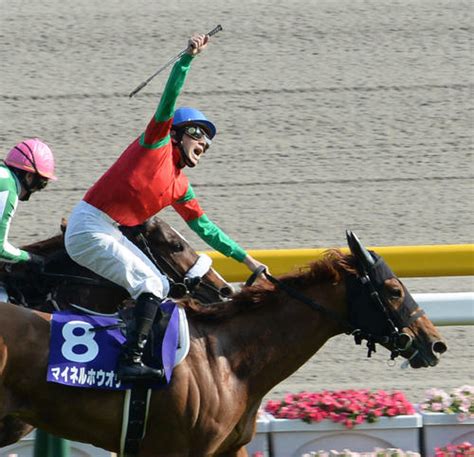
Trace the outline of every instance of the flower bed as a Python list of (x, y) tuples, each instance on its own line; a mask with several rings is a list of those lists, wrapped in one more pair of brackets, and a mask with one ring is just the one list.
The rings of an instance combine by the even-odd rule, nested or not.
[(298, 394), (288, 394), (283, 401), (268, 401), (265, 410), (276, 418), (285, 419), (300, 419), (307, 423), (318, 422), (327, 419), (350, 428), (365, 422), (373, 423), (383, 416), (392, 417), (402, 415), (410, 415), (415, 413), (415, 407), (407, 400), (402, 392), (396, 391), (389, 393), (381, 390), (373, 392), (366, 390), (342, 390), (340, 391), (326, 391), (313, 393), (307, 392), (302, 392)]
[(474, 445), (469, 442), (464, 442), (457, 445), (449, 444), (445, 446), (435, 449), (435, 457), (461, 457), (463, 456), (470, 457), (474, 456)]
[(318, 393), (303, 392), (298, 394), (287, 395), (283, 401), (269, 401), (264, 409), (273, 416), (270, 421), (270, 438), (274, 457), (300, 457), (303, 453), (327, 449), (341, 452), (348, 449), (358, 452), (364, 452), (376, 448), (398, 448), (408, 451), (419, 452), (419, 430), (422, 424), (420, 415), (416, 414), (414, 408), (401, 392), (396, 391), (392, 393), (381, 391), (371, 392), (367, 390), (345, 390), (334, 392), (325, 391)]
[[(448, 393), (439, 389), (429, 389), (427, 392), (427, 397), (419, 406), (423, 419), (423, 429), (422, 438), (423, 448), (427, 457), (442, 456), (442, 451), (436, 451), (449, 445), (460, 445), (466, 442), (474, 443), (474, 386), (463, 386)], [(446, 454), (446, 456), (456, 456), (457, 454)]]
[(426, 399), (418, 406), (422, 411), (435, 412), (441, 412), (449, 414), (458, 414), (459, 419), (461, 420), (469, 418), (474, 418), (474, 386), (465, 385), (454, 389), (448, 393), (441, 389), (432, 388), (426, 391)]

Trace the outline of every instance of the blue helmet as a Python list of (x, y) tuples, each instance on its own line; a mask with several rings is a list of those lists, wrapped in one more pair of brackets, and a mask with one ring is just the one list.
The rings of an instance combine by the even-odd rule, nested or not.
[(173, 127), (178, 127), (182, 125), (193, 123), (200, 124), (204, 126), (208, 131), (210, 139), (214, 137), (216, 133), (216, 128), (214, 124), (207, 119), (203, 113), (196, 109), (189, 107), (179, 107), (175, 112), (173, 122)]

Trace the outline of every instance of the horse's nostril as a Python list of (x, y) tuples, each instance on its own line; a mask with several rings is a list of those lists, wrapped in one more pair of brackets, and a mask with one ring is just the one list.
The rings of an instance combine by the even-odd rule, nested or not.
[(440, 341), (437, 341), (432, 344), (432, 349), (433, 353), (442, 354), (447, 351), (447, 346), (444, 342)]
[(229, 286), (225, 286), (221, 288), (220, 287), (219, 294), (223, 297), (230, 297), (234, 292), (233, 288)]

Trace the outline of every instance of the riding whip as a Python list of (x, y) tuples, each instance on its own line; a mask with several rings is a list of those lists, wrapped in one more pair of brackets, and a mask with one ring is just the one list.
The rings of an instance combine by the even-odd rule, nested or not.
[[(142, 89), (155, 77), (165, 69), (169, 66), (175, 62), (185, 54), (188, 48), (184, 48), (181, 52), (171, 59), (161, 67), (153, 74), (134, 89), (129, 95), (130, 99), (132, 97)], [(214, 29), (207, 33), (207, 36), (211, 37), (223, 29), (221, 25), (217, 25)]]

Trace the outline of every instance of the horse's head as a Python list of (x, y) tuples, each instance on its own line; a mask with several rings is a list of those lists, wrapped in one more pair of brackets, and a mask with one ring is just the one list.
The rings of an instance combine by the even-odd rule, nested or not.
[(413, 368), (435, 366), (438, 362), (438, 356), (446, 351), (447, 347), (437, 330), (421, 308), (417, 304), (406, 288), (380, 256), (367, 250), (353, 233), (348, 231), (347, 236), (349, 247), (355, 258), (358, 276), (348, 276), (346, 282), (350, 323), (355, 327), (354, 336), (359, 343), (361, 339), (368, 339), (369, 354), (374, 348), (376, 343), (382, 344), (392, 352), (392, 358), (401, 355), (407, 359)]
[[(142, 228), (141, 232), (148, 242), (150, 253), (162, 271), (175, 283), (188, 283), (193, 289), (192, 296), (206, 303), (216, 302), (233, 294), (233, 288), (211, 267), (212, 261), (206, 256), (199, 256), (182, 235), (161, 219), (155, 216), (147, 221)], [(135, 241), (140, 247), (140, 240), (135, 237)], [(196, 279), (202, 277), (201, 281)]]

